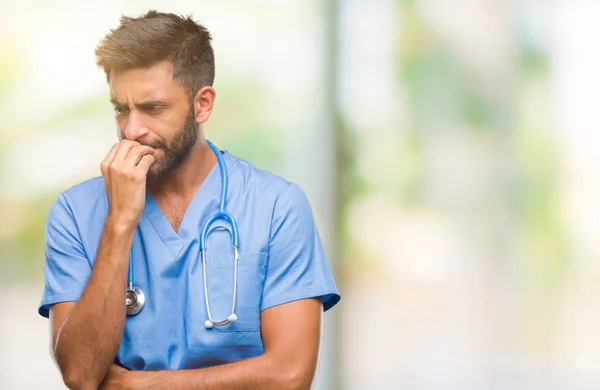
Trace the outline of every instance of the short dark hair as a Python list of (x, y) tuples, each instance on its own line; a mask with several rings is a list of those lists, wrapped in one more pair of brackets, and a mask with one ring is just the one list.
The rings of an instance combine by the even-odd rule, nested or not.
[(118, 27), (110, 31), (100, 42), (95, 50), (96, 60), (97, 65), (104, 69), (108, 81), (111, 70), (124, 70), (149, 67), (163, 61), (169, 61), (173, 63), (173, 79), (182, 83), (191, 98), (204, 86), (213, 85), (215, 74), (214, 54), (211, 44), (211, 35), (205, 27), (195, 21), (189, 16), (180, 16), (170, 13), (163, 13), (152, 10), (137, 18), (122, 16)]

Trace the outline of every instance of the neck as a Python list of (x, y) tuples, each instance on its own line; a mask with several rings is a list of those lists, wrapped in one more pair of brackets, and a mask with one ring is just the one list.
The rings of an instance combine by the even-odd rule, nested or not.
[(192, 148), (183, 163), (175, 170), (163, 179), (147, 182), (147, 186), (154, 197), (168, 197), (174, 195), (186, 197), (193, 196), (210, 172), (213, 167), (217, 162), (217, 157), (209, 146), (204, 137), (199, 137), (196, 143)]

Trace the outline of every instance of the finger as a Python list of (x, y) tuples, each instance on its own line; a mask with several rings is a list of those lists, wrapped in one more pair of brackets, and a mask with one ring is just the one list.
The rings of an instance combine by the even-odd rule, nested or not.
[(147, 154), (142, 156), (138, 164), (137, 165), (136, 170), (138, 170), (145, 175), (146, 175), (150, 167), (154, 162), (155, 160), (154, 156), (150, 154)]
[(125, 160), (125, 165), (131, 167), (136, 166), (139, 162), (142, 156), (150, 154), (151, 155), (155, 154), (155, 149), (151, 147), (144, 145), (139, 145), (131, 148)]
[(139, 143), (135, 141), (124, 140), (119, 143), (119, 145), (115, 157), (112, 162), (120, 162), (124, 161), (129, 153), (130, 150), (135, 146), (141, 145)]
[(114, 158), (116, 154), (117, 150), (119, 146), (119, 143), (115, 143), (111, 148), (107, 155), (105, 157), (101, 164), (101, 171), (104, 176), (108, 175), (108, 167)]

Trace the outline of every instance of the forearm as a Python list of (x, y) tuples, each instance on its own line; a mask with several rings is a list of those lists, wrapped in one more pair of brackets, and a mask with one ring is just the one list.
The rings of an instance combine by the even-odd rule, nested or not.
[(57, 363), (60, 368), (66, 383), (74, 387), (84, 387), (97, 388), (113, 361), (120, 345), (125, 320), (125, 290), (127, 275), (127, 261), (133, 237), (133, 229), (118, 228), (107, 219), (100, 242), (97, 256), (87, 285), (78, 301), (73, 307), (57, 336), (53, 350)]
[(301, 375), (300, 370), (296, 370), (291, 366), (282, 365), (282, 360), (273, 358), (267, 355), (256, 357), (236, 362), (207, 368), (175, 371), (141, 371), (128, 373), (131, 383), (135, 384), (132, 388), (146, 389), (201, 390), (219, 389), (224, 390), (235, 390), (239, 389), (250, 390), (259, 389), (263, 390), (275, 389), (279, 390), (294, 389), (309, 389), (312, 381), (312, 375)]

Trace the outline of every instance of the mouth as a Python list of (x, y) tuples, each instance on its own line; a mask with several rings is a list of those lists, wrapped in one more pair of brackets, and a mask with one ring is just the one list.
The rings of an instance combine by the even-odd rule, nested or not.
[(150, 147), (154, 149), (158, 149), (160, 146), (161, 145), (146, 143), (137, 141), (141, 144), (141, 145)]

